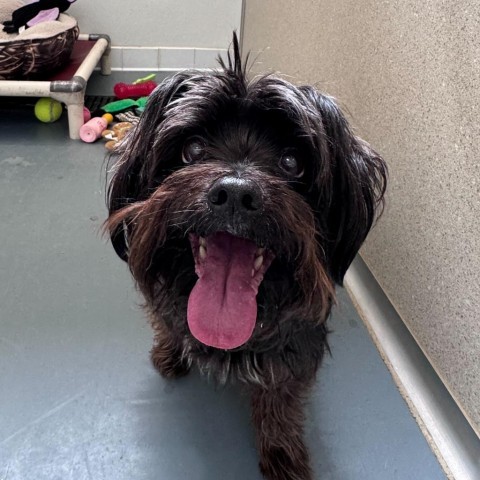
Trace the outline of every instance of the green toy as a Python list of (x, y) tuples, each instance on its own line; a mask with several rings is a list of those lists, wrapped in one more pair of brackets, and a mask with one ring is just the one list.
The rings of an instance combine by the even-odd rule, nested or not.
[(105, 113), (109, 113), (113, 115), (124, 112), (134, 110), (138, 113), (140, 113), (143, 111), (148, 100), (148, 97), (142, 97), (136, 100), (130, 99), (126, 99), (114, 101), (109, 103), (105, 105), (100, 109), (92, 113), (94, 117), (103, 115)]

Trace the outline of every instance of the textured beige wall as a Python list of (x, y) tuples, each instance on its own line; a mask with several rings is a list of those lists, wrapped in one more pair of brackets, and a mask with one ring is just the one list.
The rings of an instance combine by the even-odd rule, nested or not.
[(358, 132), (374, 145), (388, 161), (391, 175), (387, 211), (361, 252), (363, 257), (438, 372), (476, 429), (480, 433), (480, 80), (480, 5), (477, 0), (452, 2), (437, 0), (412, 1), (364, 0), (246, 0), (244, 31), (244, 50), (263, 51), (255, 70), (275, 70), (293, 76), (295, 81), (316, 83), (318, 88), (336, 96), (349, 112)]

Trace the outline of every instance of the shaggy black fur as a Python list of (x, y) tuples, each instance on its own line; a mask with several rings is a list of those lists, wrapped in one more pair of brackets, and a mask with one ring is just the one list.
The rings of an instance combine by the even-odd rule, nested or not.
[[(335, 284), (342, 284), (344, 274), (368, 233), (383, 202), (387, 173), (383, 160), (366, 142), (355, 136), (334, 100), (308, 86), (298, 87), (272, 74), (249, 80), (241, 61), (238, 42), (234, 35), (233, 50), (222, 70), (209, 73), (191, 71), (178, 73), (154, 90), (139, 124), (124, 143), (109, 188), (109, 216), (106, 225), (118, 256), (127, 261), (139, 289), (146, 299), (146, 307), (156, 334), (151, 360), (166, 378), (187, 374), (193, 363), (220, 382), (237, 379), (250, 389), (262, 472), (270, 480), (307, 480), (312, 478), (307, 452), (302, 438), (303, 404), (327, 345), (325, 323), (335, 299)], [(186, 320), (188, 298), (197, 280), (195, 269), (200, 237), (209, 238), (217, 232), (226, 232), (235, 237), (247, 238), (264, 248), (271, 261), (257, 294), (258, 314), (252, 337), (244, 344), (228, 351), (204, 345), (191, 334)], [(216, 207), (228, 201), (238, 194), (239, 202), (227, 210)], [(213, 189), (226, 178), (227, 189)]]

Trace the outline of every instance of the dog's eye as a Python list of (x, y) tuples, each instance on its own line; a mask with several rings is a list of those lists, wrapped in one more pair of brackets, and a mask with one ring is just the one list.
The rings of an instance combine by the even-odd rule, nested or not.
[(202, 160), (205, 155), (205, 151), (206, 143), (201, 137), (195, 137), (188, 140), (185, 144), (183, 148), (182, 155), (182, 161), (186, 164), (193, 163)]
[(300, 178), (303, 174), (303, 169), (300, 162), (294, 155), (290, 153), (285, 153), (281, 158), (279, 162), (280, 168), (290, 176), (294, 178)]

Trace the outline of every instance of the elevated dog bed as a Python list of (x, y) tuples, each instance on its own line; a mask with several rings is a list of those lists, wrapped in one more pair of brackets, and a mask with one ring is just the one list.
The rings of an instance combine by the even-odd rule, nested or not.
[(67, 14), (60, 14), (58, 20), (44, 22), (27, 29), (18, 34), (8, 34), (0, 30), (0, 80), (11, 79), (38, 79), (62, 67), (69, 59), (79, 32), (76, 20)]
[(109, 75), (111, 71), (109, 54), (110, 50), (110, 40), (107, 34), (80, 34), (75, 42), (72, 54), (66, 65), (46, 79), (38, 80), (0, 80), (0, 96), (41, 97), (50, 97), (66, 104), (68, 111), (69, 134), (71, 139), (79, 139), (79, 130), (83, 123), (83, 113), (84, 99), (87, 83), (96, 65), (100, 62), (100, 72), (104, 75)]
[(65, 104), (68, 110), (69, 135), (73, 139), (79, 139), (79, 130), (83, 123), (83, 112), (84, 100), (87, 83), (95, 67), (99, 62), (101, 74), (109, 75), (111, 71), (109, 54), (110, 50), (110, 38), (104, 34), (80, 34), (76, 20), (67, 14), (60, 14), (57, 20), (46, 21), (36, 24), (17, 34), (4, 33), (1, 22), (7, 22), (12, 16), (12, 12), (25, 4), (24, 0), (0, 0), (0, 96), (41, 97), (50, 97)]

